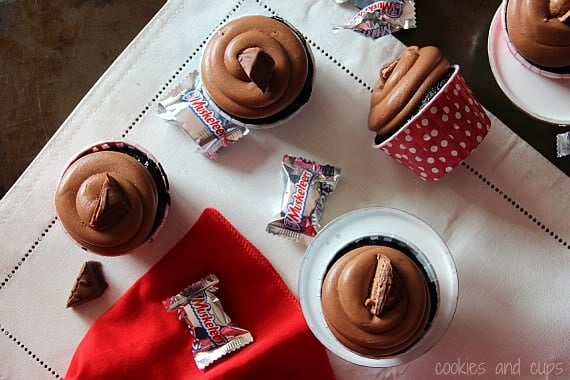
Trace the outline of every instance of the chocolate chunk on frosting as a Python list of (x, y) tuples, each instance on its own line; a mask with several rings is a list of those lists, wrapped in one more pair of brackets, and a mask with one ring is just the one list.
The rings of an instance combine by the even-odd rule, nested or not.
[(130, 211), (130, 205), (128, 199), (118, 183), (108, 172), (102, 185), (100, 193), (92, 214), (89, 224), (91, 227), (97, 230), (103, 230), (113, 225)]
[(100, 297), (108, 286), (102, 271), (102, 264), (95, 261), (86, 261), (84, 264), (77, 278), (73, 288), (67, 300), (67, 307), (74, 307), (96, 298)]
[(401, 285), (395, 281), (397, 276), (389, 258), (385, 255), (381, 254), (377, 254), (377, 260), (376, 269), (373, 280), (369, 297), (365, 300), (364, 304), (369, 310), (371, 315), (379, 317), (389, 310), (398, 302), (401, 297), (397, 287)]
[(262, 92), (266, 92), (269, 86), (272, 74), (275, 66), (275, 62), (271, 56), (264, 52), (262, 48), (256, 47), (251, 47), (244, 50), (243, 52), (239, 54), (238, 59), (240, 65), (250, 80), (253, 81)]
[(550, 16), (557, 18), (560, 22), (567, 23), (570, 19), (570, 0), (550, 0), (549, 6)]

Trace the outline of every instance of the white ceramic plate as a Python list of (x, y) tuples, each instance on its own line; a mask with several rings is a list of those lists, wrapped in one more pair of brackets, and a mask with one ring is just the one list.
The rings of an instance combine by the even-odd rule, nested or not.
[[(299, 297), (303, 313), (309, 327), (318, 340), (334, 354), (347, 361), (367, 367), (388, 367), (400, 365), (415, 359), (427, 351), (437, 343), (446, 331), (455, 313), (458, 293), (458, 282), (456, 268), (452, 257), (446, 245), (436, 232), (418, 218), (402, 211), (388, 208), (372, 207), (350, 212), (332, 221), (319, 232), (307, 249), (301, 267), (299, 279)], [(322, 311), (321, 296), (322, 282), (330, 263), (339, 251), (357, 240), (372, 236), (381, 236), (386, 239), (394, 239), (404, 243), (423, 256), (418, 258), (426, 270), (438, 294), (438, 305), (430, 326), (422, 338), (406, 351), (397, 355), (379, 358), (366, 357), (348, 349), (337, 340), (328, 327)]]
[(501, 20), (501, 7), (499, 7), (492, 20), (489, 32), (488, 43), (488, 52), (491, 69), (500, 88), (511, 101), (519, 108), (533, 117), (546, 122), (561, 125), (570, 125), (570, 78), (549, 78), (532, 71), (521, 64), (512, 54), (508, 48)]

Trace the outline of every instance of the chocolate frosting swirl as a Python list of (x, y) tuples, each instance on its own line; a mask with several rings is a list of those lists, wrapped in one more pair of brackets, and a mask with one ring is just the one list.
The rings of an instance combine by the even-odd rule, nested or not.
[[(273, 115), (282, 110), (292, 103), (302, 90), (308, 73), (308, 57), (303, 44), (297, 35), (284, 23), (272, 18), (257, 15), (255, 16), (244, 16), (229, 22), (218, 30), (211, 38), (204, 49), (201, 66), (202, 79), (206, 90), (216, 104), (231, 115), (246, 119), (259, 119)], [(246, 49), (259, 48), (263, 54), (269, 56), (274, 63), (267, 87), (262, 89), (246, 73), (240, 62), (240, 56)]]
[(152, 231), (157, 209), (158, 199), (156, 184), (144, 166), (135, 159), (126, 154), (110, 151), (90, 153), (73, 162), (65, 171), (59, 183), (55, 196), (55, 205), (60, 219), (69, 235), (90, 251), (105, 255), (119, 255), (135, 248), (146, 240)]
[(403, 125), (420, 103), (427, 93), (443, 75), (449, 67), (449, 63), (438, 48), (431, 46), (420, 48), (416, 46), (409, 46), (397, 60), (383, 67), (380, 71), (380, 77), (373, 89), (368, 120), (368, 129), (382, 136), (389, 135)]
[(393, 248), (381, 246), (365, 246), (350, 251), (335, 262), (326, 275), (322, 289), (322, 305), (325, 318), (331, 330), (340, 342), (354, 351), (371, 356), (384, 356), (394, 354), (408, 348), (421, 334), (425, 328), (428, 319), (430, 303), (427, 286), (424, 277), (417, 266), (407, 255)]
[(556, 68), (570, 66), (570, 0), (508, 0), (506, 12), (507, 20), (507, 29), (509, 37), (518, 52), (530, 62), (540, 66)]

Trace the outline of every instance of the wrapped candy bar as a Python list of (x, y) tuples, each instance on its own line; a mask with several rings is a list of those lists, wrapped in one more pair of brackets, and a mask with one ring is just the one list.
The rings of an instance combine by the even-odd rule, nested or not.
[(340, 176), (340, 169), (330, 165), (322, 164), (299, 157), (284, 155), (282, 163), (285, 185), (280, 216), (268, 224), (266, 230), (271, 233), (290, 238), (306, 245), (311, 241), (321, 227), (320, 223), (326, 199), (335, 189)]
[(375, 1), (373, 0), (334, 0), (335, 3), (341, 4), (350, 3), (356, 7), (360, 9), (361, 9), (369, 5)]
[(225, 355), (239, 349), (252, 342), (253, 338), (250, 332), (236, 326), (224, 311), (219, 299), (214, 295), (219, 281), (216, 275), (210, 274), (189, 286), (179, 293), (162, 302), (167, 311), (176, 311), (178, 318), (186, 324), (192, 338), (192, 349), (197, 368), (203, 369)]
[(163, 99), (159, 102), (158, 113), (159, 117), (180, 127), (192, 138), (199, 148), (207, 157), (212, 158), (222, 149), (236, 142), (248, 133), (248, 129), (244, 125), (240, 125), (221, 115), (221, 111), (209, 97), (203, 89), (199, 74), (196, 70), (191, 73)]
[(559, 158), (563, 157), (568, 156), (570, 155), (570, 131), (562, 133), (561, 133), (556, 136), (557, 157)]
[(333, 26), (333, 30), (349, 29), (371, 38), (376, 39), (397, 32), (398, 30), (416, 28), (415, 6), (414, 0), (382, 0), (371, 3), (362, 9), (345, 25), (337, 25)]

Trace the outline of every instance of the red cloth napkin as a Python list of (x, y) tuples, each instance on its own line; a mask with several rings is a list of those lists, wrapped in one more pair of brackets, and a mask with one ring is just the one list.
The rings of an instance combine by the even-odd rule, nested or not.
[[(334, 379), (326, 352), (310, 332), (302, 315), (299, 304), (273, 267), (255, 247), (250, 243), (215, 209), (206, 209), (185, 237), (163, 258), (131, 287), (108, 311), (95, 321), (75, 352), (66, 374), (65, 379), (289, 379)], [(254, 342), (228, 355), (201, 371), (195, 365), (191, 349), (191, 338), (184, 324), (176, 318), (176, 312), (167, 313), (162, 304), (163, 300), (176, 294), (188, 285), (211, 273), (216, 274), (220, 280), (218, 295), (226, 312), (238, 326), (251, 331)]]

